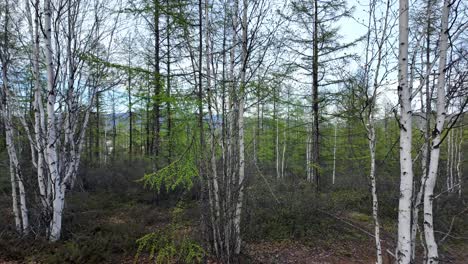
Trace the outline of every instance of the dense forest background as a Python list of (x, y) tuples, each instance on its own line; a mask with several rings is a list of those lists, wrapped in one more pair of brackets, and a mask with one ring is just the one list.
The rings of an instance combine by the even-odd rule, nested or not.
[(468, 259), (467, 153), (468, 53), (468, 4), (462, 0), (369, 1), (319, 0), (270, 1), (266, 0), (115, 0), (110, 2), (99, 0), (0, 0), (1, 119), (0, 134), (0, 263), (419, 263), (465, 263)]

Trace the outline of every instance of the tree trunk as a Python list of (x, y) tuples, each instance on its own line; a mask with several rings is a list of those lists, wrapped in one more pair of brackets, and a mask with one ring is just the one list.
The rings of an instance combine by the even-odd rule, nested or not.
[(96, 97), (96, 125), (95, 144), (94, 154), (97, 164), (100, 165), (100, 154), (101, 150), (100, 136), (100, 109), (101, 111), (100, 102), (99, 92)]
[[(170, 41), (171, 37), (170, 32), (171, 29), (170, 24), (170, 17), (168, 12), (166, 17), (166, 21), (167, 55), (167, 78), (166, 82), (167, 90), (167, 97), (170, 98), (171, 96), (171, 45)], [(172, 132), (172, 121), (171, 104), (171, 100), (167, 100), (166, 107), (167, 114), (168, 146), (168, 163), (172, 162), (173, 143)], [(170, 7), (169, 0), (167, 0), (166, 3), (168, 11)]]
[(439, 262), (438, 250), (434, 235), (433, 216), (433, 201), (434, 197), (433, 193), (436, 182), (439, 162), (441, 139), (441, 134), (444, 128), (446, 113), (445, 74), (446, 68), (446, 61), (448, 46), (448, 21), (450, 5), (450, 0), (444, 0), (442, 12), (440, 37), (439, 44), (439, 58), (437, 92), (437, 102), (436, 104), (437, 114), (435, 127), (432, 133), (431, 155), (430, 159), (429, 170), (424, 190), (424, 228), (425, 240), (427, 248), (427, 263), (434, 264)]
[(312, 149), (312, 162), (313, 170), (312, 174), (315, 179), (316, 189), (318, 193), (320, 190), (320, 161), (319, 124), (319, 104), (318, 85), (319, 87), (318, 74), (318, 37), (319, 24), (318, 15), (318, 0), (314, 0), (314, 14), (313, 47), (313, 59), (312, 68), (313, 86), (312, 93), (313, 115), (313, 125), (312, 129), (313, 135), (312, 140), (313, 144)]
[(153, 110), (154, 114), (154, 124), (155, 128), (153, 141), (154, 141), (153, 149), (156, 160), (155, 165), (157, 169), (159, 167), (157, 163), (160, 151), (160, 125), (161, 127), (160, 118), (160, 101), (161, 91), (160, 68), (160, 40), (159, 17), (159, 0), (153, 0), (154, 8), (154, 12), (153, 16), (154, 22), (155, 48), (154, 54), (155, 72), (155, 77), (154, 81), (155, 89), (155, 97)]
[(457, 173), (458, 183), (457, 181), (458, 187), (458, 194), (459, 198), (461, 198), (462, 190), (463, 167), (463, 153), (462, 149), (463, 143), (463, 133), (464, 131), (462, 126), (459, 130), (460, 137), (458, 143), (458, 156), (456, 169)]
[[(413, 262), (416, 256), (416, 240), (417, 232), (421, 232), (421, 229), (419, 221), (419, 214), (422, 204), (422, 200), (424, 191), (424, 187), (427, 177), (430, 158), (430, 143), (429, 145), (430, 137), (431, 105), (431, 98), (432, 90), (430, 86), (430, 81), (429, 79), (431, 71), (430, 52), (430, 44), (431, 32), (430, 28), (431, 22), (431, 1), (428, 0), (426, 10), (427, 21), (426, 26), (426, 38), (425, 53), (426, 57), (425, 66), (426, 73), (425, 78), (425, 85), (426, 91), (425, 100), (422, 97), (423, 91), (421, 87), (421, 111), (424, 115), (425, 120), (424, 127), (419, 128), (424, 134), (424, 143), (421, 152), (421, 164), (422, 174), (421, 174), (419, 190), (415, 198), (413, 207), (411, 237), (411, 256)], [(421, 243), (424, 248), (423, 252), (425, 260), (426, 251), (425, 245), (422, 240)], [(423, 103), (425, 101), (425, 108)]]
[(247, 0), (243, 0), (242, 33), (242, 51), (241, 55), (242, 61), (239, 91), (239, 101), (238, 118), (239, 140), (238, 138), (239, 146), (239, 164), (238, 175), (239, 190), (236, 208), (234, 223), (236, 236), (235, 245), (235, 253), (236, 255), (240, 254), (242, 241), (240, 225), (242, 208), (244, 192), (245, 182), (245, 169), (244, 146), (244, 117), (245, 97), (246, 81), (247, 59), (247, 12), (248, 5)]
[(211, 70), (211, 65), (212, 55), (210, 33), (209, 4), (207, 0), (205, 3), (205, 39), (206, 49), (205, 51), (206, 59), (207, 98), (209, 115), (210, 141), (210, 156), (211, 176), (208, 181), (209, 199), (210, 202), (214, 245), (215, 252), (218, 257), (222, 255), (220, 251), (224, 253), (227, 249), (219, 249), (223, 242), (221, 238), (221, 230), (224, 226), (221, 226), (221, 210), (219, 188), (219, 182), (217, 169), (216, 148), (216, 126), (213, 114), (213, 105), (217, 102), (213, 99), (213, 95), (211, 79), (213, 78)]
[(64, 202), (63, 194), (60, 190), (61, 180), (58, 168), (56, 125), (55, 118), (55, 111), (56, 95), (55, 82), (51, 33), (51, 23), (52, 17), (51, 0), (45, 0), (44, 5), (44, 12), (45, 16), (44, 26), (45, 32), (44, 36), (45, 46), (47, 77), (47, 133), (46, 160), (52, 184), (53, 197), (52, 210), (52, 220), (50, 224), (50, 231), (49, 240), (56, 241), (60, 239), (62, 219), (62, 214)]
[(408, 36), (409, 32), (408, 19), (409, 7), (408, 0), (399, 0), (399, 55), (398, 78), (398, 92), (400, 107), (400, 118), (399, 122), (400, 130), (400, 171), (401, 169), (398, 221), (398, 237), (396, 255), (398, 263), (411, 263), (411, 239), (412, 203), (413, 175), (411, 151), (412, 137), (412, 123), (411, 92), (408, 84)]
[[(26, 203), (26, 196), (21, 167), (18, 158), (15, 146), (13, 121), (12, 118), (12, 106), (8, 103), (12, 101), (10, 97), (9, 76), (9, 71), (10, 59), (9, 50), (11, 45), (9, 36), (10, 16), (10, 5), (9, 1), (5, 1), (4, 12), (3, 36), (0, 51), (0, 55), (1, 77), (2, 85), (0, 89), (0, 110), (1, 114), (0, 118), (3, 122), (5, 133), (5, 139), (6, 147), (9, 159), (9, 163), (12, 198), (12, 205), (15, 222), (15, 226), (18, 233), (25, 235), (29, 233), (29, 226), (28, 211)], [(34, 147), (31, 145), (31, 154), (34, 158)], [(18, 199), (18, 193), (19, 195), (19, 202)]]
[[(132, 71), (128, 70), (128, 86), (127, 91), (128, 101), (129, 121), (129, 149), (128, 151), (129, 155), (129, 159), (130, 163), (132, 161), (133, 149), (133, 115), (132, 108), (133, 104), (132, 104), (131, 83), (131, 72)], [(129, 69), (131, 66), (131, 51), (129, 50), (128, 65)], [(129, 45), (129, 49), (130, 48), (133, 45)]]
[(18, 233), (25, 235), (29, 233), (29, 224), (28, 211), (26, 203), (26, 195), (23, 181), (22, 172), (17, 155), (16, 149), (14, 143), (13, 127), (11, 121), (11, 116), (9, 108), (8, 110), (7, 96), (8, 90), (6, 76), (7, 69), (6, 65), (2, 61), (3, 79), (3, 95), (6, 98), (1, 98), (0, 107), (2, 113), (2, 117), (4, 122), (6, 143), (7, 152), (9, 157), (10, 181), (11, 180), (13, 212), (15, 220), (15, 226)]
[(10, 168), (10, 177), (12, 197), (12, 203), (13, 213), (15, 221), (15, 226), (16, 230), (20, 235), (22, 232), (22, 223), (20, 213), (18, 206), (17, 184), (17, 179), (13, 163), (11, 161), (9, 162)]
[(371, 112), (371, 116), (369, 120), (369, 126), (368, 130), (369, 138), (370, 163), (370, 172), (369, 176), (371, 184), (372, 202), (372, 213), (374, 221), (374, 229), (376, 248), (377, 261), (375, 262), (378, 264), (383, 264), (382, 255), (382, 251), (380, 237), (380, 227), (378, 215), (378, 202), (376, 181), (375, 170), (376, 148), (376, 140), (374, 122)]
[[(112, 104), (112, 148), (111, 152), (112, 157), (112, 161), (115, 161), (116, 149), (116, 140), (117, 134), (116, 117), (115, 104)], [(114, 87), (113, 89), (112, 87), (112, 100), (114, 101), (116, 100)], [(149, 112), (147, 108), (147, 113)]]
[(337, 139), (337, 123), (335, 123), (334, 126), (334, 139), (333, 156), (333, 167), (332, 178), (332, 182), (333, 186), (335, 184), (336, 172), (336, 157)]

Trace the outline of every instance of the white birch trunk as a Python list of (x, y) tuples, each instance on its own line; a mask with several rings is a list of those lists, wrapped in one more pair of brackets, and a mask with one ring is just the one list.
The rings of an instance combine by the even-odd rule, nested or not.
[(283, 130), (283, 147), (282, 152), (281, 169), (281, 178), (284, 179), (285, 167), (285, 156), (287, 144), (286, 129), (287, 129), (286, 126)]
[(438, 263), (439, 259), (438, 253), (438, 249), (434, 234), (433, 209), (434, 189), (436, 182), (439, 163), (441, 139), (441, 134), (444, 127), (446, 114), (445, 81), (446, 60), (448, 47), (448, 21), (450, 4), (450, 0), (444, 0), (441, 21), (441, 27), (439, 45), (439, 59), (437, 89), (437, 102), (436, 104), (437, 114), (435, 127), (433, 131), (433, 135), (431, 147), (431, 154), (429, 166), (429, 171), (424, 190), (424, 228), (425, 240), (427, 248), (427, 263), (434, 264)]
[(15, 224), (18, 230), (18, 219), (19, 221), (19, 234), (27, 235), (29, 231), (29, 225), (28, 210), (26, 202), (26, 194), (24, 186), (21, 168), (14, 143), (13, 127), (12, 127), (10, 111), (7, 106), (1, 106), (2, 110), (5, 129), (6, 141), (7, 152), (9, 157), (10, 174), (11, 178), (13, 210), (15, 218)]
[(369, 134), (369, 149), (371, 162), (370, 165), (370, 172), (369, 177), (371, 182), (372, 204), (372, 212), (374, 223), (374, 229), (376, 248), (376, 264), (383, 264), (382, 255), (382, 250), (380, 238), (380, 227), (378, 215), (378, 201), (376, 184), (375, 169), (376, 147), (376, 142), (374, 122), (372, 115), (369, 120), (368, 136)]
[(12, 193), (12, 203), (13, 213), (15, 221), (15, 227), (16, 231), (20, 234), (22, 233), (22, 226), (20, 214), (18, 206), (17, 190), (16, 181), (16, 176), (14, 170), (14, 166), (11, 161), (9, 162), (10, 168), (10, 178)]
[(412, 120), (411, 97), (411, 92), (408, 83), (408, 40), (409, 28), (408, 24), (409, 18), (409, 7), (408, 0), (399, 0), (399, 56), (398, 79), (398, 92), (400, 107), (400, 168), (401, 174), (398, 219), (398, 237), (396, 253), (397, 262), (406, 264), (411, 262), (411, 231), (412, 211), (413, 175), (411, 151), (412, 137)]
[(280, 163), (279, 144), (279, 118), (277, 114), (276, 116), (276, 141), (275, 148), (276, 166), (276, 177), (277, 179), (281, 178), (280, 167)]
[[(26, 203), (26, 195), (23, 180), (21, 167), (18, 158), (15, 146), (11, 110), (11, 106), (10, 102), (13, 100), (10, 95), (9, 86), (8, 74), (9, 58), (5, 58), (6, 54), (2, 54), (1, 58), (2, 78), (2, 86), (0, 92), (0, 105), (1, 117), (4, 122), (6, 141), (6, 146), (9, 159), (10, 178), (12, 190), (12, 204), (15, 221), (16, 230), (23, 235), (27, 235), (29, 231), (29, 226), (28, 211)], [(7, 9), (5, 16), (9, 16), (9, 14)], [(19, 195), (19, 209), (18, 206), (18, 193)], [(8, 17), (6, 19), (8, 24)]]
[(253, 159), (256, 164), (258, 160), (257, 154), (258, 156), (257, 151), (257, 139), (256, 132), (256, 128), (254, 125), (253, 130), (253, 134), (252, 132), (253, 140)]
[[(9, 115), (3, 101), (6, 101), (6, 99), (0, 98), (2, 101), (0, 107), (2, 113), (2, 117), (4, 122), (6, 141), (6, 146), (9, 159), (10, 181), (11, 185), (12, 207), (14, 217), (15, 221), (15, 225), (16, 231), (20, 234), (22, 234), (22, 215), (18, 206), (19, 205), (18, 196), (18, 190), (17, 181), (18, 183), (17, 168), (15, 163), (16, 157), (16, 151), (14, 147), (12, 130), (11, 123), (9, 119)], [(0, 93), (0, 95), (4, 93), (6, 97), (6, 88), (3, 93)], [(4, 84), (3, 85), (5, 88), (5, 79), (3, 79)]]
[(44, 171), (44, 154), (45, 140), (43, 134), (46, 131), (44, 121), (45, 114), (42, 102), (39, 68), (39, 61), (40, 57), (39, 52), (39, 16), (38, 12), (34, 12), (34, 25), (31, 17), (31, 13), (29, 1), (25, 0), (28, 18), (29, 32), (31, 36), (32, 42), (31, 44), (33, 52), (33, 58), (30, 60), (33, 66), (34, 84), (34, 100), (33, 104), (34, 116), (34, 139), (34, 143), (37, 153), (35, 162), (36, 164), (40, 199), (43, 207), (43, 214), (46, 215), (50, 207), (48, 188), (46, 187), (51, 183), (45, 178)]
[(413, 216), (411, 227), (411, 258), (414, 263), (416, 255), (416, 239), (417, 233), (419, 229), (419, 213), (422, 203), (422, 199), (424, 190), (425, 180), (427, 172), (427, 160), (428, 150), (427, 146), (428, 142), (426, 141), (423, 145), (421, 151), (421, 166), (422, 170), (419, 189), (416, 195), (413, 207), (412, 218)]
[(210, 123), (209, 129), (210, 135), (210, 154), (211, 178), (210, 177), (208, 186), (209, 192), (209, 203), (210, 201), (212, 223), (215, 253), (219, 255), (218, 245), (222, 244), (220, 232), (220, 215), (221, 211), (220, 207), (219, 182), (217, 170), (216, 149), (215, 124), (213, 118), (213, 103), (211, 81), (212, 76), (211, 69), (211, 60), (212, 52), (210, 42), (210, 31), (209, 8), (209, 4), (207, 0), (205, 3), (205, 33), (206, 55), (206, 60), (207, 94)]
[[(376, 147), (377, 141), (376, 136), (374, 115), (378, 93), (378, 90), (381, 84), (379, 81), (379, 75), (383, 57), (384, 51), (383, 49), (386, 42), (390, 2), (387, 1), (385, 14), (383, 24), (383, 29), (380, 38), (380, 41), (377, 41), (377, 54), (373, 84), (370, 95), (368, 96), (367, 115), (363, 121), (366, 127), (368, 142), (370, 157), (370, 168), (369, 177), (371, 186), (372, 204), (372, 214), (374, 222), (374, 229), (376, 253), (376, 264), (382, 264), (382, 249), (380, 235), (380, 224), (378, 214), (378, 201), (376, 172)], [(365, 77), (366, 87), (366, 93), (369, 94), (368, 73), (372, 65), (373, 60), (369, 60), (369, 51), (371, 32), (371, 21), (373, 20), (376, 27), (375, 7), (376, 3), (371, 1), (369, 8), (369, 30), (367, 38), (366, 59)], [(335, 136), (334, 159), (334, 167), (336, 160), (336, 123), (335, 125)], [(376, 32), (376, 37), (380, 36)]]
[(333, 169), (332, 178), (332, 182), (333, 186), (335, 184), (336, 172), (336, 157), (337, 139), (337, 123), (335, 123), (334, 128), (334, 140), (333, 157)]
[(463, 153), (462, 149), (463, 141), (463, 128), (460, 128), (460, 138), (458, 144), (458, 156), (456, 169), (457, 173), (458, 194), (459, 198), (461, 198), (462, 190), (462, 185), (463, 169), (462, 164), (463, 158), (462, 160)]
[(242, 241), (240, 225), (244, 192), (245, 182), (245, 168), (244, 145), (244, 117), (245, 97), (246, 81), (247, 59), (247, 7), (247, 0), (243, 0), (242, 31), (242, 64), (240, 80), (239, 93), (238, 127), (239, 131), (239, 162), (238, 175), (239, 173), (238, 182), (239, 186), (238, 187), (239, 190), (238, 197), (236, 204), (236, 210), (234, 222), (235, 234), (236, 234), (235, 249), (235, 253), (236, 255), (240, 254)]
[(235, 155), (235, 133), (236, 127), (235, 104), (237, 104), (235, 93), (237, 80), (234, 72), (235, 64), (237, 40), (238, 18), (238, 11), (239, 5), (238, 0), (235, 0), (231, 11), (232, 39), (230, 54), (229, 76), (230, 80), (228, 100), (227, 134), (226, 140), (227, 145), (226, 162), (226, 172), (225, 183), (224, 183), (226, 191), (225, 203), (226, 225), (224, 231), (224, 243), (227, 250), (227, 256), (230, 257), (232, 252), (230, 252), (231, 248), (236, 245), (236, 235), (234, 228), (234, 220), (236, 211), (235, 196), (235, 192), (236, 188), (234, 179), (236, 170), (235, 168), (236, 164)]
[(64, 195), (61, 189), (61, 180), (58, 166), (56, 126), (55, 121), (55, 107), (56, 99), (55, 78), (53, 60), (51, 25), (52, 14), (51, 5), (51, 0), (46, 0), (44, 3), (44, 26), (45, 32), (44, 36), (45, 46), (47, 77), (47, 137), (46, 156), (46, 160), (52, 184), (53, 193), (52, 214), (52, 220), (50, 224), (50, 229), (49, 240), (56, 241), (60, 238), (62, 219), (62, 215), (64, 204)]
[(446, 169), (446, 184), (447, 192), (452, 192), (453, 188), (453, 184), (452, 180), (453, 172), (452, 167), (453, 161), (453, 155), (452, 157), (453, 151), (453, 134), (451, 129), (448, 133), (447, 140), (447, 150)]
[(27, 235), (29, 232), (29, 223), (28, 210), (26, 202), (26, 193), (21, 173), (21, 169), (19, 163), (17, 166), (17, 170), (16, 174), (18, 183), (19, 194), (20, 198), (20, 207), (22, 223), (22, 231), (23, 235)]

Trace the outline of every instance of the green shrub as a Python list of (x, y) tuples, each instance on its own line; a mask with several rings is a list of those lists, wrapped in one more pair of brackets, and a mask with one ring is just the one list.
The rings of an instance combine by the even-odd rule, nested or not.
[(173, 263), (173, 261), (185, 263), (189, 264), (194, 263), (201, 263), (205, 255), (204, 249), (195, 241), (190, 238), (190, 234), (184, 232), (188, 227), (186, 222), (183, 220), (184, 206), (181, 202), (173, 209), (172, 216), (172, 222), (171, 224), (156, 231), (145, 235), (136, 241), (138, 248), (135, 256), (134, 263), (136, 263), (143, 252), (149, 253), (149, 258), (153, 260), (157, 263)]

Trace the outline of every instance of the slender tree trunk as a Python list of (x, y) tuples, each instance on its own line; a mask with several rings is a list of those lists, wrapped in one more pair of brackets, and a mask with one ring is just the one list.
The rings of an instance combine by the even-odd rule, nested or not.
[[(0, 110), (1, 114), (0, 118), (3, 122), (5, 133), (5, 139), (6, 147), (9, 159), (10, 178), (12, 191), (12, 205), (15, 222), (15, 226), (18, 233), (25, 235), (29, 233), (29, 224), (28, 211), (26, 203), (26, 196), (21, 167), (18, 158), (15, 146), (13, 121), (12, 112), (12, 107), (9, 103), (11, 100), (10, 95), (9, 78), (8, 71), (10, 63), (9, 49), (11, 44), (9, 36), (10, 16), (10, 5), (9, 1), (5, 1), (3, 31), (4, 35), (2, 39), (0, 54), (1, 77), (2, 85), (0, 89)], [(31, 154), (34, 158), (34, 147), (31, 147)], [(19, 195), (19, 202), (18, 199), (18, 193)]]
[[(101, 109), (100, 104), (100, 94), (98, 93), (96, 97), (96, 126), (95, 145), (94, 154), (97, 164), (100, 165), (100, 154), (101, 150), (100, 135), (101, 134), (100, 129), (100, 113)], [(96, 83), (93, 85), (97, 85)]]
[(260, 117), (261, 119), (260, 113), (261, 103), (260, 98), (261, 96), (260, 89), (257, 88), (257, 107), (256, 127), (254, 127), (254, 160), (257, 164), (258, 163), (258, 158), (260, 146), (260, 121), (261, 123)]
[[(416, 240), (417, 232), (422, 232), (419, 221), (419, 213), (422, 206), (422, 201), (424, 190), (424, 188), (428, 173), (428, 169), (430, 158), (430, 143), (429, 145), (430, 137), (431, 105), (431, 98), (432, 90), (430, 86), (430, 80), (429, 80), (431, 68), (430, 55), (430, 44), (431, 32), (430, 28), (431, 22), (431, 0), (428, 0), (426, 10), (427, 21), (426, 28), (425, 63), (426, 74), (425, 83), (426, 93), (424, 101), (421, 97), (421, 110), (424, 114), (425, 120), (424, 127), (421, 129), (424, 134), (424, 143), (421, 152), (421, 166), (422, 172), (420, 182), (419, 190), (415, 198), (413, 207), (411, 237), (411, 256), (413, 263), (416, 256)], [(424, 248), (423, 252), (425, 261), (426, 257), (426, 250), (424, 242), (422, 240), (421, 243)], [(423, 103), (425, 100), (425, 109)], [(420, 235), (422, 238), (422, 233)], [(422, 89), (421, 94), (422, 96)]]
[[(109, 151), (108, 140), (107, 127), (108, 121), (106, 116), (104, 123), (105, 121), (104, 130), (104, 161), (103, 159), (104, 165), (107, 165), (108, 161)], [(75, 185), (74, 184), (74, 180), (72, 178), (72, 182), (71, 186)]]
[(276, 178), (279, 179), (281, 178), (280, 170), (280, 166), (279, 141), (279, 114), (277, 110), (278, 109), (277, 102), (279, 95), (278, 86), (274, 88), (273, 116), (273, 120), (275, 123), (275, 160)]
[(462, 190), (463, 167), (462, 164), (463, 166), (463, 153), (462, 149), (463, 143), (463, 133), (464, 131), (462, 126), (459, 130), (460, 137), (458, 143), (458, 157), (456, 169), (457, 173), (458, 183), (457, 181), (458, 187), (458, 194), (459, 198), (461, 198)]
[(439, 260), (438, 249), (435, 239), (433, 221), (433, 201), (434, 197), (433, 193), (436, 182), (439, 162), (441, 139), (441, 134), (444, 128), (446, 113), (445, 74), (446, 70), (446, 61), (448, 46), (448, 23), (450, 4), (450, 0), (444, 0), (442, 12), (440, 37), (439, 44), (439, 58), (437, 92), (437, 105), (436, 103), (437, 114), (435, 127), (432, 133), (432, 139), (430, 163), (428, 168), (429, 172), (424, 191), (424, 227), (425, 239), (427, 247), (427, 263), (434, 264), (438, 263)]
[(212, 84), (211, 80), (213, 76), (212, 75), (211, 66), (212, 56), (210, 32), (209, 3), (207, 0), (205, 3), (205, 43), (206, 48), (205, 52), (206, 58), (207, 99), (208, 104), (210, 131), (210, 156), (211, 176), (208, 181), (209, 198), (210, 204), (213, 234), (215, 252), (219, 258), (227, 250), (218, 248), (222, 246), (221, 231), (223, 227), (221, 223), (221, 211), (218, 174), (217, 170), (216, 147), (216, 126), (213, 114), (213, 106), (216, 102), (213, 98)]
[(279, 143), (279, 117), (277, 113), (275, 118), (276, 124), (276, 134), (275, 132), (276, 140), (275, 148), (276, 166), (276, 178), (279, 179), (281, 178), (280, 166), (280, 162)]
[[(145, 108), (146, 115), (146, 120), (145, 124), (146, 130), (146, 155), (151, 155), (151, 154), (153, 150), (151, 130), (152, 125), (151, 124), (151, 115), (150, 111), (151, 97), (151, 92), (149, 82), (148, 82), (147, 87), (148, 85), (146, 103), (145, 102), (146, 110)], [(148, 75), (148, 81), (150, 78)]]
[(225, 210), (227, 215), (225, 233), (225, 242), (228, 258), (231, 258), (231, 255), (235, 253), (232, 248), (237, 245), (236, 238), (237, 234), (234, 225), (234, 221), (236, 210), (235, 198), (237, 188), (235, 178), (238, 169), (235, 168), (237, 164), (236, 155), (236, 138), (239, 134), (235, 134), (237, 126), (236, 121), (237, 119), (235, 111), (238, 103), (236, 92), (236, 85), (237, 79), (234, 72), (235, 68), (236, 48), (238, 45), (237, 40), (238, 18), (239, 0), (234, 0), (233, 6), (233, 10), (231, 10), (231, 25), (232, 35), (230, 53), (229, 78), (230, 82), (228, 96), (228, 111), (227, 134), (226, 138), (227, 144), (227, 170), (225, 185), (226, 193), (226, 206)]
[(280, 174), (282, 179), (284, 179), (285, 175), (284, 176), (285, 170), (285, 160), (287, 145), (287, 137), (286, 133), (287, 125), (283, 128), (283, 147), (282, 151), (281, 166), (281, 174)]
[(15, 221), (15, 226), (16, 230), (20, 235), (22, 232), (22, 223), (20, 213), (18, 206), (18, 199), (17, 190), (18, 192), (17, 185), (17, 179), (13, 164), (10, 160), (9, 164), (10, 166), (10, 179), (11, 185), (12, 191), (11, 189), (12, 195), (12, 203), (13, 213)]
[(239, 167), (238, 171), (239, 177), (238, 176), (239, 190), (238, 197), (236, 206), (236, 210), (234, 222), (236, 236), (235, 245), (235, 253), (236, 255), (240, 254), (242, 241), (240, 225), (242, 208), (244, 192), (245, 182), (245, 168), (244, 145), (244, 117), (245, 97), (246, 81), (247, 59), (247, 22), (247, 14), (248, 4), (247, 0), (243, 0), (242, 33), (242, 51), (241, 56), (242, 60), (242, 64), (240, 80), (239, 95), (238, 123), (239, 135)]
[[(170, 44), (171, 36), (170, 18), (169, 14), (166, 17), (166, 23), (167, 53), (167, 77), (166, 81), (167, 89), (167, 95), (170, 99), (171, 95), (171, 42)], [(172, 124), (171, 101), (172, 100), (167, 100), (166, 107), (167, 114), (168, 146), (168, 163), (172, 162), (173, 151), (173, 147)], [(168, 11), (170, 7), (169, 0), (167, 0), (166, 3)]]
[(154, 54), (155, 72), (155, 77), (154, 81), (155, 89), (155, 97), (153, 109), (154, 115), (154, 126), (155, 126), (153, 139), (154, 143), (153, 148), (154, 154), (156, 158), (156, 163), (155, 165), (158, 169), (158, 159), (160, 151), (160, 125), (161, 127), (160, 118), (160, 101), (161, 91), (160, 68), (160, 40), (159, 17), (159, 12), (160, 6), (159, 0), (153, 0), (154, 8), (154, 12), (153, 16), (154, 22), (155, 48)]
[(374, 221), (374, 229), (376, 248), (377, 261), (375, 262), (378, 264), (383, 264), (382, 255), (382, 250), (380, 238), (380, 227), (378, 215), (378, 202), (376, 180), (375, 172), (376, 148), (376, 140), (374, 122), (372, 115), (372, 113), (369, 122), (369, 147), (371, 163), (370, 164), (370, 172), (369, 177), (371, 182), (372, 204), (372, 213)]
[(310, 165), (311, 156), (310, 154), (311, 152), (311, 141), (309, 125), (307, 124), (306, 123), (307, 128), (306, 129), (307, 136), (306, 141), (306, 177), (309, 182), (312, 182), (311, 163)]
[(49, 240), (56, 241), (60, 238), (62, 223), (62, 215), (64, 204), (64, 196), (62, 191), (61, 193), (61, 184), (62, 184), (58, 168), (57, 143), (55, 115), (55, 104), (56, 100), (55, 77), (53, 59), (51, 25), (52, 17), (51, 0), (44, 0), (44, 28), (45, 32), (44, 36), (45, 46), (47, 77), (47, 90), (48, 94), (47, 99), (47, 133), (46, 160), (51, 182), (52, 182), (53, 198), (52, 209), (52, 220), (50, 224), (50, 231)]
[[(40, 198), (43, 206), (43, 211), (42, 213), (44, 218), (49, 219), (51, 212), (51, 199), (52, 195), (51, 186), (52, 184), (48, 176), (46, 168), (44, 167), (46, 162), (45, 157), (45, 150), (46, 144), (45, 139), (43, 136), (46, 131), (45, 124), (45, 114), (42, 102), (42, 88), (40, 84), (40, 74), (39, 69), (40, 51), (39, 44), (40, 40), (39, 33), (39, 27), (40, 23), (39, 18), (39, 0), (36, 0), (34, 4), (35, 8), (34, 19), (34, 34), (32, 29), (33, 27), (31, 23), (30, 27), (31, 27), (30, 31), (33, 42), (32, 44), (34, 56), (32, 60), (33, 65), (34, 81), (34, 125), (35, 143), (37, 151), (37, 174)], [(26, 7), (29, 8), (29, 1), (27, 1)]]
[[(112, 154), (112, 161), (115, 161), (116, 149), (116, 142), (117, 132), (116, 121), (116, 117), (115, 104), (112, 104), (112, 148), (111, 152), (112, 150), (111, 156)], [(114, 101), (116, 100), (114, 87), (113, 89), (112, 87), (112, 100)], [(147, 108), (147, 112), (148, 114), (148, 110)]]
[[(128, 69), (128, 80), (127, 78), (128, 84), (127, 93), (128, 101), (129, 121), (129, 147), (128, 151), (129, 155), (129, 159), (130, 163), (132, 161), (133, 149), (133, 117), (132, 106), (133, 108), (131, 89), (132, 82), (131, 78), (132, 78), (130, 69), (129, 71)], [(129, 49), (128, 65), (129, 69), (131, 66), (131, 52)], [(129, 45), (130, 49), (132, 45)]]
[[(199, 174), (204, 183), (202, 186), (201, 195), (201, 199), (204, 204), (208, 198), (208, 212), (202, 212), (202, 222), (205, 234), (205, 238), (209, 236), (207, 232), (211, 229), (213, 232), (213, 239), (216, 239), (216, 228), (214, 225), (213, 205), (211, 189), (211, 183), (209, 177), (209, 171), (206, 167), (205, 150), (206, 148), (205, 143), (204, 124), (203, 120), (204, 116), (203, 111), (203, 96), (204, 98), (202, 81), (203, 63), (203, 11), (202, 0), (198, 0), (198, 35), (199, 39), (198, 48), (198, 69), (196, 69), (194, 57), (193, 53), (190, 50), (190, 54), (192, 61), (193, 70), (198, 72), (198, 76), (195, 75), (195, 87), (197, 90), (197, 98), (198, 114), (197, 118), (199, 130), (199, 156), (198, 160), (199, 166)], [(208, 246), (213, 246), (216, 254), (218, 254), (216, 240)], [(207, 222), (211, 219), (211, 223)], [(208, 241), (209, 243), (213, 241)]]
[(420, 181), (419, 190), (416, 195), (413, 207), (412, 218), (413, 218), (412, 222), (411, 233), (411, 254), (412, 262), (416, 261), (415, 260), (416, 254), (416, 237), (419, 230), (419, 212), (422, 205), (422, 199), (424, 190), (425, 180), (427, 173), (426, 160), (428, 156), (427, 146), (428, 142), (426, 140), (422, 147), (421, 152), (421, 164), (422, 172)]
[(312, 92), (313, 114), (313, 139), (312, 137), (313, 144), (312, 148), (313, 176), (315, 179), (316, 189), (318, 193), (320, 190), (320, 161), (319, 124), (319, 100), (318, 89), (319, 85), (318, 76), (318, 39), (319, 22), (318, 13), (318, 0), (314, 0), (314, 15), (313, 48), (313, 59), (312, 68), (313, 86)]
[(337, 139), (337, 123), (335, 123), (334, 126), (334, 139), (333, 156), (333, 169), (332, 178), (332, 182), (333, 186), (335, 184), (336, 174), (336, 157)]
[[(285, 161), (287, 145), (287, 131), (289, 128), (289, 104), (287, 106), (286, 121), (285, 128), (284, 126), (283, 133), (283, 145), (281, 167), (281, 178), (285, 179)], [(290, 94), (290, 89), (288, 89), (287, 94), (287, 100), (289, 103)]]
[(0, 109), (2, 113), (2, 117), (4, 122), (6, 143), (7, 152), (9, 157), (10, 178), (12, 191), (12, 205), (15, 220), (15, 224), (17, 232), (24, 235), (28, 234), (29, 230), (29, 226), (28, 209), (26, 203), (26, 195), (23, 180), (21, 167), (18, 158), (16, 149), (14, 143), (14, 138), (13, 129), (10, 111), (7, 105), (7, 88), (8, 83), (6, 79), (6, 68), (2, 61), (3, 79), (3, 89), (4, 89), (2, 97), (5, 96), (5, 98), (1, 98), (2, 102), (1, 103)]
[(452, 182), (453, 176), (453, 130), (448, 131), (447, 140), (447, 149), (446, 168), (446, 184), (447, 192), (452, 192), (453, 190), (453, 180)]
[(408, 84), (408, 40), (409, 28), (408, 24), (409, 16), (409, 7), (408, 0), (399, 0), (399, 55), (398, 78), (398, 93), (400, 105), (400, 118), (399, 122), (400, 130), (400, 168), (401, 172), (398, 220), (398, 237), (396, 254), (398, 263), (411, 263), (411, 239), (412, 203), (413, 175), (411, 151), (412, 137), (412, 120), (411, 97), (410, 87)]

